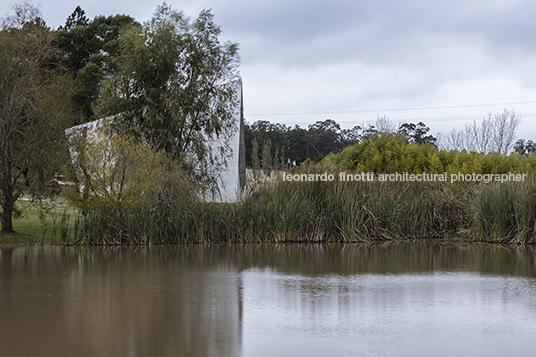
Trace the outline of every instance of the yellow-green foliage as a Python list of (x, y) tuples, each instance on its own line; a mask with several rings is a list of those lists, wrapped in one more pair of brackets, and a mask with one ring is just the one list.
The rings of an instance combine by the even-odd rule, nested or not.
[(176, 196), (178, 191), (188, 191), (186, 181), (178, 168), (168, 159), (164, 153), (155, 153), (147, 142), (129, 136), (108, 131), (104, 126), (95, 130), (87, 130), (77, 137), (71, 136), (73, 162), (66, 171), (66, 176), (74, 183), (65, 193), (75, 206), (84, 210), (106, 206), (118, 208), (125, 208), (143, 205), (153, 205), (163, 197), (162, 192), (172, 190)]
[(532, 154), (526, 157), (513, 153), (507, 156), (496, 153), (483, 154), (475, 152), (438, 150), (436, 146), (429, 143), (421, 145), (410, 143), (404, 137), (394, 134), (383, 134), (364, 140), (359, 144), (346, 147), (341, 153), (328, 155), (323, 161), (339, 165), (350, 170), (379, 173), (393, 173), (397, 172), (420, 173), (472, 173), (472, 172), (485, 174), (518, 173), (535, 170), (536, 166), (536, 155)]

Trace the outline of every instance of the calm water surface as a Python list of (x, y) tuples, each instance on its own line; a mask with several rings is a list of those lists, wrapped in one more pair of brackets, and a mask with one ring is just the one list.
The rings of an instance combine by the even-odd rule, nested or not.
[(534, 248), (512, 248), (489, 245), (452, 245), (423, 242), (416, 244), (354, 245), (263, 245), (124, 248), (29, 247), (0, 250), (0, 356), (347, 356), (536, 356), (536, 261)]

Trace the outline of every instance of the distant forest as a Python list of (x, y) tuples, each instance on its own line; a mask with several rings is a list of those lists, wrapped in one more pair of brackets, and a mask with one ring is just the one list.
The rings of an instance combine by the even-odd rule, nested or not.
[(485, 154), (494, 153), (505, 156), (513, 152), (524, 157), (536, 152), (536, 144), (531, 140), (519, 139), (515, 141), (517, 129), (521, 119), (512, 111), (505, 110), (494, 115), (490, 113), (480, 121), (467, 124), (463, 130), (454, 129), (446, 134), (440, 134), (436, 137), (428, 133), (431, 129), (424, 123), (404, 123), (397, 126), (387, 117), (378, 117), (375, 123), (367, 126), (357, 125), (350, 129), (342, 129), (336, 121), (329, 119), (312, 124), (305, 128), (288, 126), (284, 124), (260, 120), (253, 123), (245, 123), (246, 165), (251, 168), (276, 169), (286, 169), (299, 165), (308, 159), (318, 163), (330, 154), (341, 153), (344, 149), (384, 135), (393, 136), (407, 144), (430, 145), (436, 150)]

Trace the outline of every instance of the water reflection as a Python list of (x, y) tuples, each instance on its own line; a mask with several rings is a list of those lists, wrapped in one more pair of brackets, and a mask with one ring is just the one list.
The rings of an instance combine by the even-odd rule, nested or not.
[(319, 245), (247, 245), (240, 248), (236, 255), (240, 257), (238, 268), (246, 269), (250, 267), (275, 269), (280, 272), (311, 275), (324, 274), (336, 274), (349, 275), (366, 273), (379, 274), (387, 274), (422, 273), (441, 270), (451, 271), (462, 270), (482, 273), (536, 277), (535, 247), (514, 247), (486, 244), (476, 244), (462, 243), (456, 244), (428, 241), (414, 243), (406, 243), (388, 242), (383, 244)]
[(517, 355), (536, 351), (532, 338), (536, 325), (536, 257), (533, 247), (518, 248), (481, 244), (454, 245), (430, 242), (415, 244), (345, 245), (263, 245), (126, 248), (37, 247), (2, 249), (0, 265), (0, 355), (109, 356), (252, 356), (293, 355), (453, 355), (471, 346), (472, 355)]
[[(214, 260), (212, 254), (195, 254), (177, 249), (93, 249), (44, 247), (29, 249), (18, 249), (13, 252), (11, 262), (2, 256), (2, 294), (0, 328), (0, 355), (101, 356), (199, 356), (238, 355), (240, 351), (240, 277), (228, 262)], [(12, 287), (7, 291), (9, 281)], [(11, 306), (5, 303), (12, 300)]]

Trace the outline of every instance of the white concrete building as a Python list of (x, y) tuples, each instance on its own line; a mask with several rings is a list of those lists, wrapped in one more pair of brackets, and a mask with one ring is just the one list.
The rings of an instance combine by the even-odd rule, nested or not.
[[(221, 173), (223, 183), (220, 186), (221, 198), (217, 201), (226, 202), (235, 202), (240, 199), (241, 193), (245, 187), (246, 183), (245, 164), (245, 149), (244, 126), (243, 103), (243, 94), (242, 81), (237, 82), (237, 94), (239, 101), (235, 116), (237, 124), (237, 131), (232, 136), (230, 142), (230, 147), (232, 151), (231, 157), (228, 161), (228, 168)], [(213, 149), (220, 145), (214, 144)]]
[[(238, 104), (235, 110), (236, 132), (231, 134), (229, 144), (231, 151), (227, 164), (227, 169), (221, 172), (221, 181), (219, 184), (220, 196), (209, 199), (218, 202), (235, 202), (241, 199), (241, 193), (245, 187), (246, 183), (245, 166), (245, 147), (244, 128), (243, 105), (242, 83), (241, 80), (236, 82), (236, 87), (238, 100)], [(108, 120), (113, 118), (104, 118), (69, 128), (65, 132), (68, 138), (77, 133), (87, 137), (91, 133), (95, 134), (96, 130)], [(223, 143), (216, 139), (208, 141), (215, 155), (217, 149)], [(72, 149), (71, 154), (73, 160), (78, 153)], [(91, 135), (92, 140), (98, 140), (98, 135)]]

